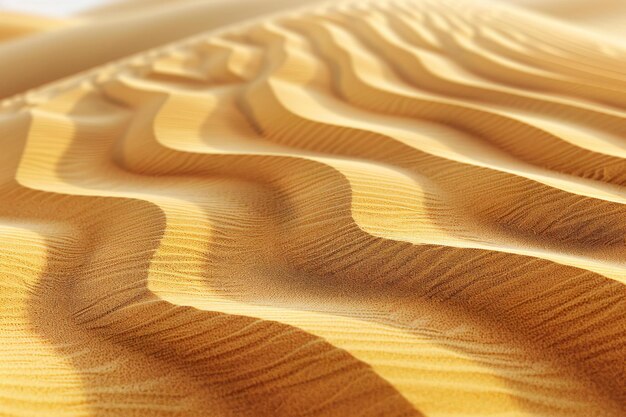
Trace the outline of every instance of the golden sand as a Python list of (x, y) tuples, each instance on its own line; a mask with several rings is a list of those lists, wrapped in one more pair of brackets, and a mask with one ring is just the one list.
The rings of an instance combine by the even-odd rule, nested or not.
[[(252, 7), (226, 22), (206, 22), (208, 31), (116, 62), (111, 60), (200, 31), (200, 19), (183, 27), (193, 13), (221, 10), (215, 3), (180, 2), (178, 15), (166, 20), (167, 9), (148, 0), (153, 14), (141, 21), (136, 8), (101, 11), (103, 19), (9, 39), (0, 48), (0, 57), (31, 56), (32, 66), (0, 66), (3, 100), (0, 111), (0, 416), (482, 416), (625, 416), (626, 408), (626, 46), (529, 11), (475, 1), (401, 0), (333, 3), (293, 9), (279, 2), (266, 2), (263, 12), (290, 9), (266, 18), (232, 24), (252, 16)], [(115, 23), (125, 20), (140, 26), (120, 25), (108, 49), (85, 53), (90, 43), (102, 46)], [(67, 58), (42, 65), (54, 42), (67, 46)], [(30, 88), (102, 64), (106, 65), (34, 90)], [(143, 38), (123, 44), (140, 30)], [(157, 34), (167, 20), (171, 32)]]

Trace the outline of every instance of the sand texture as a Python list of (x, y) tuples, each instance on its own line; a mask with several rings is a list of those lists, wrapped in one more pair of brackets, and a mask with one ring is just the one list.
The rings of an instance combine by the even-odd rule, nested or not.
[[(157, 35), (167, 13), (155, 5), (142, 22), (136, 8), (115, 12), (105, 8), (93, 27), (78, 21), (55, 29), (31, 24), (31, 33), (0, 43), (0, 57), (32, 55), (28, 45), (52, 55), (51, 44), (67, 45), (67, 60), (49, 61), (34, 53), (33, 64), (1, 65), (0, 144), (0, 416), (178, 416), (261, 417), (266, 416), (625, 417), (626, 411), (626, 45), (524, 9), (474, 1), (398, 0), (303, 5), (263, 3), (272, 16), (249, 22), (250, 8), (225, 23), (183, 27), (186, 18), (217, 5), (183, 1), (166, 34)], [(83, 48), (100, 43), (118, 20), (127, 19), (111, 39), (142, 31), (156, 35), (84, 56)], [(194, 35), (150, 50), (156, 42)], [(72, 74), (77, 74), (37, 89), (32, 87)]]

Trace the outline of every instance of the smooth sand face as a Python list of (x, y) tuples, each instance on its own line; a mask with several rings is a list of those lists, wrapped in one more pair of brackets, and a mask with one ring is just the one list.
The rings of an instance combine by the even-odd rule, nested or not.
[[(212, 31), (103, 66), (38, 89), (29, 88), (201, 29), (194, 13), (229, 9), (227, 3), (179, 2), (179, 9), (156, 5), (141, 19), (137, 8), (101, 11), (103, 19), (5, 41), (0, 55), (29, 57), (29, 64), (0, 66), (4, 94), (20, 93), (0, 103), (0, 416), (621, 416), (626, 414), (626, 161), (626, 47), (521, 9), (473, 1), (397, 1), (327, 3), (293, 11), (294, 2), (265, 4), (263, 11), (290, 10), (253, 22), (233, 24), (262, 10), (243, 9), (225, 19), (204, 22)], [(79, 49), (46, 50), (56, 41)], [(111, 48), (99, 50), (109, 35)]]

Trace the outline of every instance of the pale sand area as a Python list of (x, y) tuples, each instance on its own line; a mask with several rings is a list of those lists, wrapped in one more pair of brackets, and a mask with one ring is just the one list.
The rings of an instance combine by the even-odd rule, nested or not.
[[(15, 64), (0, 66), (0, 169), (0, 416), (564, 416), (625, 416), (626, 407), (626, 46), (615, 31), (593, 32), (596, 20), (582, 18), (578, 26), (530, 10), (529, 0), (514, 6), (484, 1), (412, 0), (332, 2), (254, 1), (236, 9), (232, 2), (146, 1), (101, 8), (66, 21), (41, 18), (1, 19), (3, 33), (0, 56)], [(620, 8), (595, 2), (609, 16)]]

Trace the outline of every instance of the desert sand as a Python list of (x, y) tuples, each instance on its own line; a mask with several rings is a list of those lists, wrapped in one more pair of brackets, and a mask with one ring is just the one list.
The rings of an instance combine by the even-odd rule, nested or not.
[(455, 416), (625, 416), (626, 408), (626, 44), (611, 30), (593, 31), (601, 8), (607, 17), (614, 9), (598, 2), (594, 19), (557, 20), (559, 9), (533, 10), (529, 0), (511, 4), (473, 0), (308, 1), (219, 2), (146, 0), (99, 9), (64, 21), (6, 14), (0, 20), (0, 81), (0, 306), (0, 416)]

